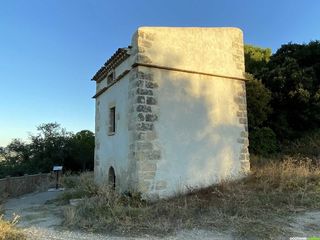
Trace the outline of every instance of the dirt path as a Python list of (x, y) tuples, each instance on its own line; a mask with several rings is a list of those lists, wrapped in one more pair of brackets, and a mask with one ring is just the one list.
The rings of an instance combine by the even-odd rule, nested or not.
[(34, 227), (45, 228), (53, 228), (61, 224), (61, 220), (59, 216), (61, 213), (62, 209), (53, 204), (46, 204), (47, 201), (57, 198), (62, 192), (57, 192), (54, 191), (50, 192), (33, 193), (24, 195), (18, 198), (9, 199), (4, 205), (5, 209), (5, 218), (10, 219), (14, 213), (21, 217), (18, 226), (24, 228)]
[[(5, 218), (10, 219), (14, 213), (21, 217), (18, 226), (23, 228), (29, 239), (36, 240), (34, 239), (45, 240), (62, 240), (66, 239), (71, 240), (100, 240), (104, 239), (111, 240), (123, 240), (138, 239), (142, 240), (153, 239), (157, 240), (161, 238), (146, 235), (140, 238), (117, 237), (113, 236), (64, 230), (61, 226), (62, 220), (61, 218), (62, 214), (62, 207), (57, 206), (54, 204), (48, 204), (47, 201), (57, 198), (61, 192), (44, 192), (40, 193), (34, 193), (25, 195), (19, 198), (9, 199), (5, 204)], [(167, 237), (165, 238), (170, 240), (187, 239), (193, 240), (196, 239), (232, 239), (232, 237), (222, 233), (200, 230), (193, 230), (189, 231), (183, 231), (179, 232), (173, 236)]]
[[(117, 237), (113, 236), (64, 230), (61, 226), (62, 222), (62, 207), (51, 203), (48, 204), (48, 200), (52, 200), (58, 197), (63, 192), (43, 192), (39, 193), (28, 194), (19, 198), (9, 199), (5, 204), (5, 218), (10, 219), (13, 213), (18, 214), (21, 218), (18, 226), (23, 228), (29, 239), (50, 240), (61, 240), (65, 239), (76, 240), (99, 240), (103, 239), (116, 240), (120, 240), (139, 239), (141, 240), (152, 239), (158, 240), (162, 238), (145, 235), (140, 238), (133, 238)], [(289, 225), (288, 229), (291, 234), (284, 239), (288, 239), (288, 237), (308, 237), (315, 236), (320, 237), (320, 210), (316, 211), (309, 211), (298, 214)], [(225, 239), (230, 240), (235, 238), (230, 234), (214, 231), (196, 230), (188, 230), (180, 231), (173, 235), (165, 238), (170, 240), (187, 239), (193, 240), (196, 239)]]

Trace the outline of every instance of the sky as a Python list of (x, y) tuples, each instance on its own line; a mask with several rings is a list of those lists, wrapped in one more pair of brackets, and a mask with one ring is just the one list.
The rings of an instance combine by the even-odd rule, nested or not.
[(69, 131), (76, 132), (85, 129), (94, 131), (94, 101), (92, 97), (95, 93), (95, 84), (91, 79), (95, 73), (103, 64), (118, 48), (130, 45), (131, 37), (134, 31), (140, 26), (213, 27), (239, 27), (244, 31), (244, 43), (271, 48), (274, 53), (281, 45), (289, 42), (302, 43), (307, 43), (311, 40), (320, 40), (320, 1), (316, 0), (301, 1), (295, 0), (232, 0), (169, 0), (154, 1), (148, 0), (123, 1), (99, 0), (0, 0), (0, 146), (6, 146), (13, 138), (19, 138), (25, 141), (30, 134), (34, 134), (37, 126), (43, 123), (56, 122)]

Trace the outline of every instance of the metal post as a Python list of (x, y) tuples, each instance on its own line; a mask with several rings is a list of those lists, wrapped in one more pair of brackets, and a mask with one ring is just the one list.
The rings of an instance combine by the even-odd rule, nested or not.
[(58, 189), (58, 180), (59, 178), (58, 171), (56, 171), (56, 189)]

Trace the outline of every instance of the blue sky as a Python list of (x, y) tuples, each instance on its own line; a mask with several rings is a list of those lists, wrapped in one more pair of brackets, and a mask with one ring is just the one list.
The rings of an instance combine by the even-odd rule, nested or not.
[(320, 1), (316, 0), (301, 1), (293, 0), (262, 1), (248, 0), (211, 0), (205, 1), (197, 0), (171, 1), (163, 0), (159, 1), (145, 0), (126, 1), (88, 0), (9, 0), (11, 1), (0, 1), (0, 146), (4, 146), (14, 138), (19, 138), (26, 140), (29, 132), (34, 133), (38, 124), (52, 122), (57, 122), (70, 131), (76, 132), (83, 129), (94, 130), (94, 101), (90, 98), (94, 95), (95, 85), (90, 80), (93, 75), (106, 60), (117, 48), (129, 45), (132, 34), (138, 26), (195, 26), (210, 27), (225, 26), (240, 27), (244, 32), (245, 42), (264, 47), (270, 47), (274, 51), (283, 44), (290, 41), (301, 43), (313, 40), (320, 39)]

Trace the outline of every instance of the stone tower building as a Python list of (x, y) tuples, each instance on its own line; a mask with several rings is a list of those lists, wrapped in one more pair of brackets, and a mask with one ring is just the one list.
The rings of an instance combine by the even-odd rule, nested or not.
[(241, 30), (236, 28), (182, 28), (160, 27), (141, 27), (133, 34), (131, 46), (118, 49), (99, 70), (92, 79), (96, 82), (96, 108), (95, 131), (96, 135), (95, 158), (95, 180), (102, 184), (110, 184), (120, 191), (139, 191), (147, 198), (172, 196), (189, 188), (205, 187), (226, 178), (237, 178), (249, 171), (248, 133), (244, 68), (243, 36)]

